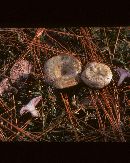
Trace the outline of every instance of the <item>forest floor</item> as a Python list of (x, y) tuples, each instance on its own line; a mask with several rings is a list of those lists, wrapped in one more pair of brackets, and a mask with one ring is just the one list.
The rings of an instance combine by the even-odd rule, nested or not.
[[(125, 79), (120, 86), (117, 85), (119, 78), (118, 74), (114, 70), (118, 67), (125, 69), (130, 70), (130, 29), (127, 27), (67, 27), (63, 28), (0, 28), (0, 81), (9, 76), (12, 67), (18, 59), (27, 59), (33, 66), (33, 72), (25, 82), (24, 85), (17, 87), (17, 91), (8, 91), (2, 94), (0, 98), (0, 141), (26, 141), (30, 142), (34, 141), (51, 142), (128, 142), (130, 139), (130, 78)], [(44, 82), (44, 72), (43, 67), (45, 62), (50, 58), (57, 55), (61, 55), (62, 54), (69, 54), (74, 56), (80, 60), (83, 68), (84, 68), (87, 63), (94, 61), (103, 63), (107, 65), (111, 68), (113, 75), (113, 79), (109, 85), (101, 89), (90, 88), (82, 82), (77, 85), (76, 86), (60, 90), (56, 89)], [(21, 116), (20, 114), (20, 110), (22, 106), (27, 104), (32, 98), (39, 96), (43, 96), (37, 107), (41, 117), (36, 118), (31, 116), (31, 114), (27, 113)]]

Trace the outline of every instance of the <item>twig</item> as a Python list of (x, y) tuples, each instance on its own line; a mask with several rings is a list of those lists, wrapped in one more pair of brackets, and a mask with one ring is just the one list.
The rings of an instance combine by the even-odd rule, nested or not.
[(120, 33), (121, 27), (119, 27), (119, 28), (116, 40), (113, 53), (115, 54), (115, 51), (117, 47), (117, 44)]

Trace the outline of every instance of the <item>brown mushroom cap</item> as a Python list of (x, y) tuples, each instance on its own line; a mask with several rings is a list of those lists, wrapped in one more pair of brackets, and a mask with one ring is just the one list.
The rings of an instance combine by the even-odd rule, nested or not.
[(81, 62), (76, 58), (72, 56), (66, 55), (59, 55), (51, 58), (45, 63), (44, 68), (45, 78), (46, 82), (50, 84), (56, 88), (61, 89), (73, 86), (78, 84), (79, 80), (79, 73), (81, 73)]
[(110, 68), (106, 65), (102, 63), (90, 62), (92, 63), (87, 64), (85, 69), (82, 73), (81, 75), (81, 79), (83, 80), (85, 84), (91, 87), (98, 88), (102, 88), (110, 83), (110, 82), (112, 78), (112, 73)]

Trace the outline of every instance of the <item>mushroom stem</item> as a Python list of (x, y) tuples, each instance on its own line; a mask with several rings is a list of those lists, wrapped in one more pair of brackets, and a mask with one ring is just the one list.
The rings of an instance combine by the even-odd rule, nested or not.
[(42, 98), (42, 96), (37, 96), (39, 97), (36, 97), (31, 100), (30, 101), (27, 105), (23, 106), (20, 111), (20, 115), (23, 115), (25, 113), (30, 112), (33, 117), (39, 117), (39, 113), (36, 109), (35, 106), (36, 108), (36, 106)]

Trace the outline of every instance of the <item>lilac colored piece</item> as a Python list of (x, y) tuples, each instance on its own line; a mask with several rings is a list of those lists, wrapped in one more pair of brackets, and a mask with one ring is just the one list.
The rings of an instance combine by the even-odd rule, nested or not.
[(116, 70), (118, 74), (120, 77), (119, 81), (118, 82), (118, 86), (122, 84), (122, 83), (126, 78), (130, 77), (130, 72), (128, 70), (121, 68), (118, 67)]
[(8, 78), (3, 79), (0, 83), (0, 95), (1, 95), (10, 88), (11, 88), (11, 86)]
[(27, 76), (31, 73), (32, 67), (31, 63), (29, 63), (29, 61), (22, 59), (18, 61), (13, 65), (13, 67), (11, 69), (10, 74), (10, 78), (12, 83), (14, 83), (18, 80), (23, 77), (29, 77)]
[(39, 113), (36, 109), (35, 106), (36, 108), (36, 106), (42, 98), (42, 96), (37, 96), (39, 97), (36, 97), (31, 100), (30, 101), (27, 105), (23, 106), (20, 111), (20, 115), (22, 115), (27, 112), (30, 112), (33, 117), (39, 117)]

